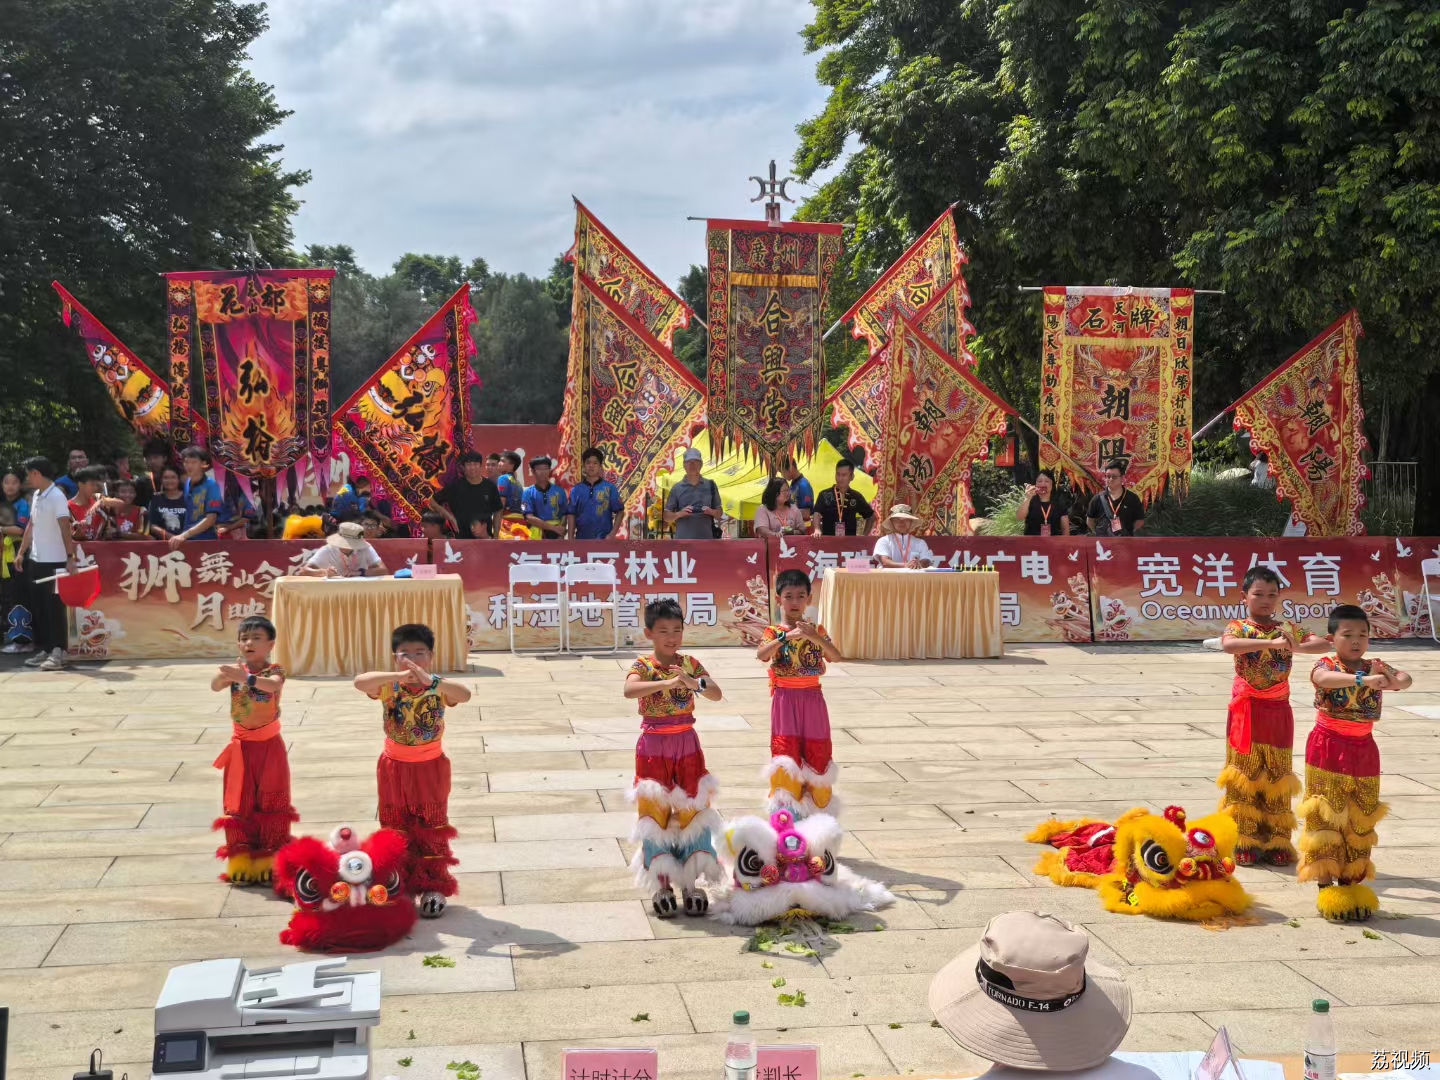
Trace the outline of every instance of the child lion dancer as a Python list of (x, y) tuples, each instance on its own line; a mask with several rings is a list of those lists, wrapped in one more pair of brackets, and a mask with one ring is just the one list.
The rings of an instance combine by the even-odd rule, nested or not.
[(721, 700), (721, 691), (698, 660), (678, 653), (683, 640), (683, 611), (674, 599), (652, 600), (645, 608), (645, 634), (653, 646), (653, 656), (636, 658), (627, 675), (623, 696), (638, 700), (643, 729), (636, 746), (634, 783), (630, 796), (639, 813), (631, 839), (639, 845), (631, 865), (638, 885), (652, 890), (652, 907), (658, 918), (673, 918), (678, 908), (671, 885), (680, 885), (686, 915), (702, 915), (708, 908), (708, 895), (696, 884), (702, 875), (719, 882), (720, 872), (712, 835), (722, 824), (711, 804), (719, 787), (706, 768), (704, 755), (694, 729), (693, 703), (696, 692), (710, 700)]
[(769, 810), (789, 809), (798, 817), (822, 811), (833, 813), (832, 794), (839, 769), (832, 756), (832, 742), (828, 712), (820, 685), (828, 661), (838, 661), (842, 657), (823, 629), (804, 619), (811, 594), (810, 577), (802, 570), (785, 570), (776, 577), (776, 594), (783, 622), (766, 628), (756, 654), (758, 660), (770, 663), (772, 760), (766, 772), (770, 781)]
[(384, 706), (385, 748), (377, 763), (378, 815), (381, 826), (403, 832), (410, 848), (405, 887), (417, 900), (421, 917), (438, 918), (459, 887), (449, 867), (457, 864), (449, 846), (457, 831), (448, 821), (448, 799), (451, 788), (451, 762), (442, 751), (446, 707), (468, 702), (472, 692), (461, 683), (432, 674), (435, 643), (433, 630), (422, 624), (405, 624), (392, 631), (391, 644), (397, 670), (364, 673), (354, 679), (354, 686)]
[(252, 616), (241, 621), (237, 634), (240, 655), (234, 664), (221, 665), (211, 684), (213, 691), (229, 690), (233, 737), (213, 764), (223, 771), (223, 816), (215, 821), (214, 828), (225, 830), (225, 844), (215, 853), (227, 863), (221, 879), (237, 885), (270, 884), (275, 853), (291, 840), (291, 825), (299, 819), (291, 803), (290, 776), (285, 742), (280, 738), (280, 696), (284, 682), (284, 669), (268, 660), (277, 634), (272, 623), (264, 617)]
[(1251, 865), (1261, 861), (1277, 866), (1294, 864), (1297, 855), (1290, 839), (1297, 820), (1290, 806), (1301, 785), (1292, 768), (1294, 721), (1289, 696), (1293, 652), (1327, 652), (1328, 643), (1294, 623), (1275, 620), (1281, 581), (1273, 569), (1258, 565), (1247, 572), (1241, 584), (1248, 617), (1229, 622), (1219, 642), (1222, 650), (1234, 656), (1235, 669), (1227, 732), (1226, 763), (1216, 783), (1224, 789), (1219, 808), (1235, 819), (1239, 834), (1235, 855), (1236, 864)]
[(1380, 759), (1371, 728), (1381, 718), (1382, 690), (1406, 690), (1412, 685), (1411, 677), (1377, 659), (1365, 659), (1371, 629), (1364, 609), (1354, 605), (1339, 605), (1331, 611), (1327, 630), (1336, 655), (1322, 658), (1312, 669), (1311, 681), (1315, 688), (1316, 722), (1306, 746), (1306, 793), (1299, 809), (1304, 821), (1300, 842), (1301, 858), (1297, 878), (1318, 884), (1317, 911), (1328, 920), (1342, 922), (1367, 920), (1378, 908), (1378, 898), (1365, 882), (1375, 875), (1370, 854), (1376, 839), (1375, 827), (1389, 809), (1379, 798)]

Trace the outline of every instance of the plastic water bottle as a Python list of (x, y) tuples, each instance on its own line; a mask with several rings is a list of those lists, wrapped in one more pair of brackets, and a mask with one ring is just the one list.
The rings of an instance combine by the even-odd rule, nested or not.
[(1304, 1080), (1336, 1080), (1337, 1048), (1333, 1022), (1330, 1012), (1330, 1003), (1324, 999), (1315, 999), (1312, 1003), (1312, 1011), (1304, 1047)]
[[(725, 1080), (754, 1080), (757, 1068), (758, 1053), (756, 1041), (749, 1026), (750, 1018), (748, 1011), (735, 1011), (732, 1018), (732, 1027), (725, 1051)], [(1333, 1061), (1332, 1057), (1332, 1072), (1330, 1080), (1333, 1080)]]

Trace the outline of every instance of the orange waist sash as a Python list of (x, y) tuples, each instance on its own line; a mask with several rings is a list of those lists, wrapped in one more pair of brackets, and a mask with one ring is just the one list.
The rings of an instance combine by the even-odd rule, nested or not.
[(661, 717), (650, 718), (642, 717), (642, 734), (670, 735), (683, 733), (692, 729), (694, 725), (694, 717), (693, 712)]
[(226, 814), (239, 814), (244, 780), (244, 770), (242, 742), (264, 742), (279, 736), (281, 728), (280, 722), (276, 720), (257, 728), (246, 728), (232, 721), (232, 738), (212, 764), (215, 768), (225, 770), (223, 804)]
[(1229, 707), (1228, 738), (1231, 746), (1239, 753), (1250, 753), (1252, 744), (1252, 700), (1272, 701), (1288, 700), (1290, 690), (1288, 680), (1262, 690), (1256, 688), (1242, 677), (1237, 675), (1232, 684), (1232, 700)]
[(775, 675), (772, 668), (770, 675), (770, 685), (772, 697), (776, 688), (793, 689), (820, 689), (820, 676), (816, 675), (782, 676)]
[(398, 743), (387, 737), (384, 746), (384, 756), (396, 761), (408, 763), (417, 763), (438, 759), (443, 753), (442, 739), (436, 739), (423, 744), (411, 745)]
[(1317, 709), (1316, 722), (1318, 726), (1333, 734), (1348, 737), (1359, 737), (1371, 735), (1374, 722), (1354, 721), (1333, 717)]

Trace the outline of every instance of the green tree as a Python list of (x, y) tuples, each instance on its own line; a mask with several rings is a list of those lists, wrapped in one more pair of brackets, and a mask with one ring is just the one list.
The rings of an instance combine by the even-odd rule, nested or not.
[(545, 291), (554, 304), (557, 319), (560, 326), (568, 329), (572, 315), (574, 265), (561, 255), (556, 257), (544, 284)]
[(132, 442), (126, 428), (59, 316), (50, 279), (59, 279), (149, 363), (163, 370), (166, 359), (162, 271), (242, 267), (251, 235), (263, 260), (278, 266), (288, 253), (295, 190), (309, 174), (285, 169), (267, 136), (285, 116), (270, 90), (244, 70), (245, 51), (266, 26), (263, 4), (226, 0), (128, 0), (125, 4), (97, 5), (79, 0), (10, 0), (0, 21), (0, 263), (0, 433), (0, 448), (10, 457), (29, 450), (60, 454), (75, 440), (95, 454)]
[(693, 264), (677, 284), (676, 292), (695, 312), (688, 328), (678, 330), (673, 337), (673, 351), (678, 360), (704, 382), (708, 376), (708, 335), (705, 326), (700, 324), (708, 318), (708, 267)]
[(556, 423), (561, 415), (568, 356), (568, 335), (557, 314), (556, 299), (546, 290), (547, 281), (522, 275), (494, 274), (476, 306), (477, 321), (471, 329), (477, 350), (472, 362), (482, 382), (473, 414), (475, 423)]

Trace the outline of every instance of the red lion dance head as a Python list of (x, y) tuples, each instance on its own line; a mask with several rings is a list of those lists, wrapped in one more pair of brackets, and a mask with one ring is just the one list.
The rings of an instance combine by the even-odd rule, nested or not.
[(341, 827), (332, 834), (330, 845), (315, 837), (302, 837), (287, 844), (277, 854), (275, 861), (276, 890), (291, 898), (297, 907), (279, 941), (306, 951), (333, 952), (367, 952), (384, 948), (407, 936), (417, 918), (414, 904), (403, 888), (402, 876), (407, 860), (407, 841), (400, 832), (381, 828), (361, 843), (349, 827)]

